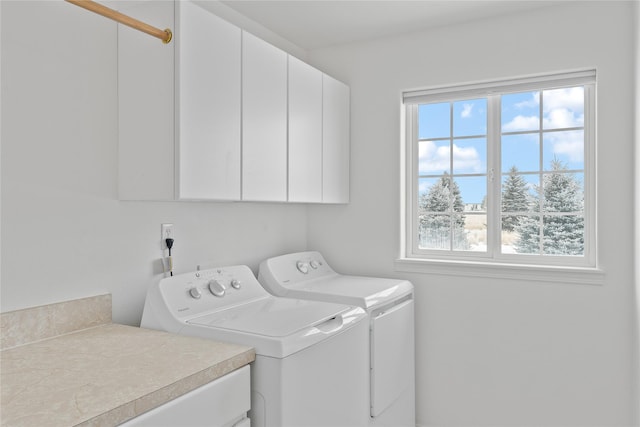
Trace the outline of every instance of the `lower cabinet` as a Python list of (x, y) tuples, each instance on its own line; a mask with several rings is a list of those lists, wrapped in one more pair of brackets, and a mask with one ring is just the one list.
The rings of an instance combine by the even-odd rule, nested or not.
[(247, 427), (251, 424), (246, 415), (250, 408), (250, 367), (248, 365), (200, 387), (165, 404), (138, 416), (121, 425), (125, 427), (199, 427), (203, 426), (220, 427)]

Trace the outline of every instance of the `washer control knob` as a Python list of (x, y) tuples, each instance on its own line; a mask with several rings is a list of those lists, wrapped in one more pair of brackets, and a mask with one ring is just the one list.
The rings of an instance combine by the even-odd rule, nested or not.
[(212, 294), (218, 297), (224, 297), (226, 288), (223, 284), (216, 280), (210, 280), (208, 284), (209, 289)]
[(314, 269), (316, 269), (320, 266), (319, 265), (318, 261), (314, 260), (312, 260), (311, 262), (310, 260), (310, 266)]
[(195, 287), (192, 287), (189, 291), (190, 296), (195, 299), (200, 299), (202, 295), (202, 294), (199, 288)]
[(299, 271), (304, 274), (308, 274), (309, 271), (307, 263), (302, 261), (298, 261), (296, 266)]
[(241, 283), (240, 281), (236, 279), (232, 279), (230, 283), (233, 288), (236, 289), (240, 289), (241, 285)]

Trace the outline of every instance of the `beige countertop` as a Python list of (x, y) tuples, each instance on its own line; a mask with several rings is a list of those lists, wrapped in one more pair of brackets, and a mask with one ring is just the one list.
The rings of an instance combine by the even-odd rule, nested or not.
[[(110, 323), (110, 315), (86, 308), (97, 303), (92, 297), (77, 302), (85, 306), (84, 310), (73, 304), (62, 307), (46, 306), (2, 314), (2, 344), (0, 372), (1, 403), (0, 410), (0, 425), (5, 426), (113, 426), (139, 415), (243, 366), (255, 360), (255, 351), (247, 347)], [(38, 323), (33, 317), (55, 324), (58, 331), (65, 322), (74, 323), (89, 327), (52, 336), (46, 327), (32, 328)], [(27, 342), (19, 337), (24, 335), (25, 319), (30, 319), (27, 333), (33, 335), (33, 329), (39, 329), (39, 340)], [(98, 316), (99, 320), (73, 319), (70, 311)], [(106, 296), (110, 312), (110, 296)], [(60, 316), (61, 310), (67, 313)]]

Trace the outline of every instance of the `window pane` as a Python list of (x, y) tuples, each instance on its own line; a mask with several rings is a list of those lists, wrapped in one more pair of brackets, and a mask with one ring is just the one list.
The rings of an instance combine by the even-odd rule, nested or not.
[(450, 236), (451, 232), (451, 216), (446, 214), (444, 215), (419, 215), (419, 236), (418, 245), (420, 249), (439, 249), (450, 250), (451, 244)]
[(463, 210), (467, 212), (470, 211), (486, 211), (487, 180), (486, 176), (482, 176), (478, 177), (455, 177), (454, 190), (456, 184), (460, 193), (460, 201), (463, 205)]
[(419, 212), (450, 212), (451, 200), (451, 190), (450, 192), (451, 180), (447, 175), (440, 178), (423, 178), (419, 179), (419, 191), (418, 208)]
[(486, 173), (487, 153), (487, 149), (486, 138), (473, 138), (471, 139), (460, 139), (454, 140), (453, 147), (453, 174), (465, 174)]
[(543, 255), (561, 255), (580, 256), (584, 255), (584, 217), (575, 215), (566, 215), (550, 216), (544, 215), (544, 222)]
[(584, 208), (584, 199), (583, 174), (565, 173), (556, 172), (554, 173), (548, 173), (543, 175), (543, 185), (544, 197), (543, 206), (544, 212), (582, 212)]
[(544, 129), (552, 129), (578, 127), (584, 126), (584, 87), (574, 87), (572, 88), (566, 88), (543, 91), (543, 125)]
[(437, 178), (419, 178), (418, 181), (418, 198), (422, 197), (422, 196), (427, 194), (429, 189), (435, 182)]
[(502, 95), (501, 100), (501, 113), (502, 132), (509, 132), (536, 130), (540, 129), (539, 96), (539, 92), (526, 92), (506, 95)]
[(487, 252), (487, 215), (480, 215), (466, 214), (464, 221), (464, 233), (460, 235), (458, 240), (454, 239), (454, 250), (466, 250), (478, 252)]
[(512, 173), (502, 178), (502, 191), (500, 204), (502, 212), (528, 212), (532, 210), (537, 202), (535, 194), (535, 185), (528, 181), (527, 178), (536, 181), (536, 177), (529, 175), (522, 175), (514, 172), (512, 168)]
[(454, 136), (477, 136), (486, 135), (487, 131), (487, 103), (486, 99), (475, 99), (455, 102), (453, 106), (453, 126)]
[(537, 190), (539, 183), (539, 175), (524, 175), (512, 172), (502, 177), (501, 204), (501, 212), (519, 213), (534, 211), (538, 202)]
[(419, 141), (418, 145), (419, 155), (419, 162), (418, 167), (420, 175), (429, 175), (440, 174), (446, 171), (450, 171), (450, 141), (438, 141), (436, 142), (427, 140), (425, 141)]
[(419, 105), (418, 110), (418, 138), (421, 139), (449, 137), (450, 135), (450, 103), (427, 104)]
[(545, 170), (549, 170), (553, 169), (553, 161), (559, 161), (563, 165), (562, 169), (584, 170), (584, 132), (580, 130), (577, 131), (549, 132), (544, 134), (543, 141), (544, 152), (543, 153), (544, 166)]
[(526, 134), (522, 135), (502, 135), (501, 142), (502, 172), (505, 173), (515, 166), (519, 172), (536, 172), (540, 170), (540, 160), (539, 139), (538, 134)]
[[(521, 215), (516, 217), (503, 216), (502, 219), (503, 228), (502, 233), (502, 253), (531, 254), (540, 254), (540, 217), (536, 216), (529, 216)], [(505, 230), (504, 227), (505, 222), (509, 222), (513, 227)], [(508, 220), (505, 218), (513, 218)]]

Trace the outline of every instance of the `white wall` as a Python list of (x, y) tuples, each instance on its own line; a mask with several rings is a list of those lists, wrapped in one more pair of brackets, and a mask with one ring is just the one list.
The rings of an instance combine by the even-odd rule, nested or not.
[[(634, 263), (635, 267), (636, 320), (635, 343), (635, 390), (636, 396), (640, 396), (640, 2), (635, 2), (635, 35), (634, 39), (635, 45), (635, 146), (635, 162), (634, 166), (635, 176), (635, 259)], [(640, 424), (640, 399), (638, 397), (635, 410), (635, 417), (636, 423)]]
[(243, 263), (255, 268), (264, 257), (306, 248), (306, 210), (304, 206), (231, 203), (155, 203), (121, 202), (117, 200), (117, 114), (116, 23), (63, 1), (1, 1), (2, 156), (1, 177), (2, 262), (1, 311), (6, 311), (108, 292), (113, 294), (113, 321), (134, 325), (139, 323), (147, 286), (163, 277), (157, 261), (160, 257), (160, 223), (174, 222), (176, 237), (174, 252), (177, 273), (194, 270), (197, 264), (207, 267)]
[[(633, 33), (631, 2), (590, 3), (533, 11), (518, 17), (505, 17), (369, 43), (311, 52), (309, 58), (324, 70), (350, 83), (352, 90), (352, 203), (342, 206), (305, 206), (219, 203), (142, 203), (117, 201), (116, 24), (64, 2), (0, 2), (1, 18), (1, 249), (0, 312), (105, 292), (114, 294), (114, 321), (137, 325), (147, 286), (162, 277), (158, 270), (160, 222), (174, 222), (177, 235), (175, 251), (177, 270), (244, 262), (255, 268), (261, 258), (290, 251), (319, 248), (339, 271), (410, 278), (417, 287), (417, 420), (423, 425), (629, 425), (639, 422), (632, 414), (639, 395), (632, 390), (634, 373), (633, 346), (633, 234), (628, 231), (633, 223), (633, 119), (640, 123), (640, 111), (632, 112), (633, 57), (632, 40), (640, 35), (637, 22)], [(522, 282), (399, 273), (393, 269), (399, 243), (399, 94), (404, 89), (595, 66), (599, 69), (598, 168), (600, 256), (607, 274), (604, 286)], [(640, 174), (636, 174), (636, 198), (640, 201)], [(636, 151), (636, 170), (640, 170), (640, 153)], [(640, 83), (636, 77), (636, 97), (640, 96)]]
[[(632, 424), (638, 395), (633, 388), (632, 348), (634, 344), (633, 249), (633, 119), (633, 18), (631, 2), (582, 2), (534, 10), (519, 16), (506, 16), (394, 38), (309, 52), (309, 59), (351, 85), (351, 205), (309, 207), (308, 247), (322, 251), (337, 270), (349, 273), (410, 278), (416, 287), (417, 419), (421, 425), (454, 426), (540, 425), (555, 426), (619, 426)], [(400, 125), (400, 94), (402, 90), (581, 68), (598, 67), (598, 216), (600, 265), (606, 272), (605, 284), (598, 286), (401, 273), (393, 270), (399, 251)]]

